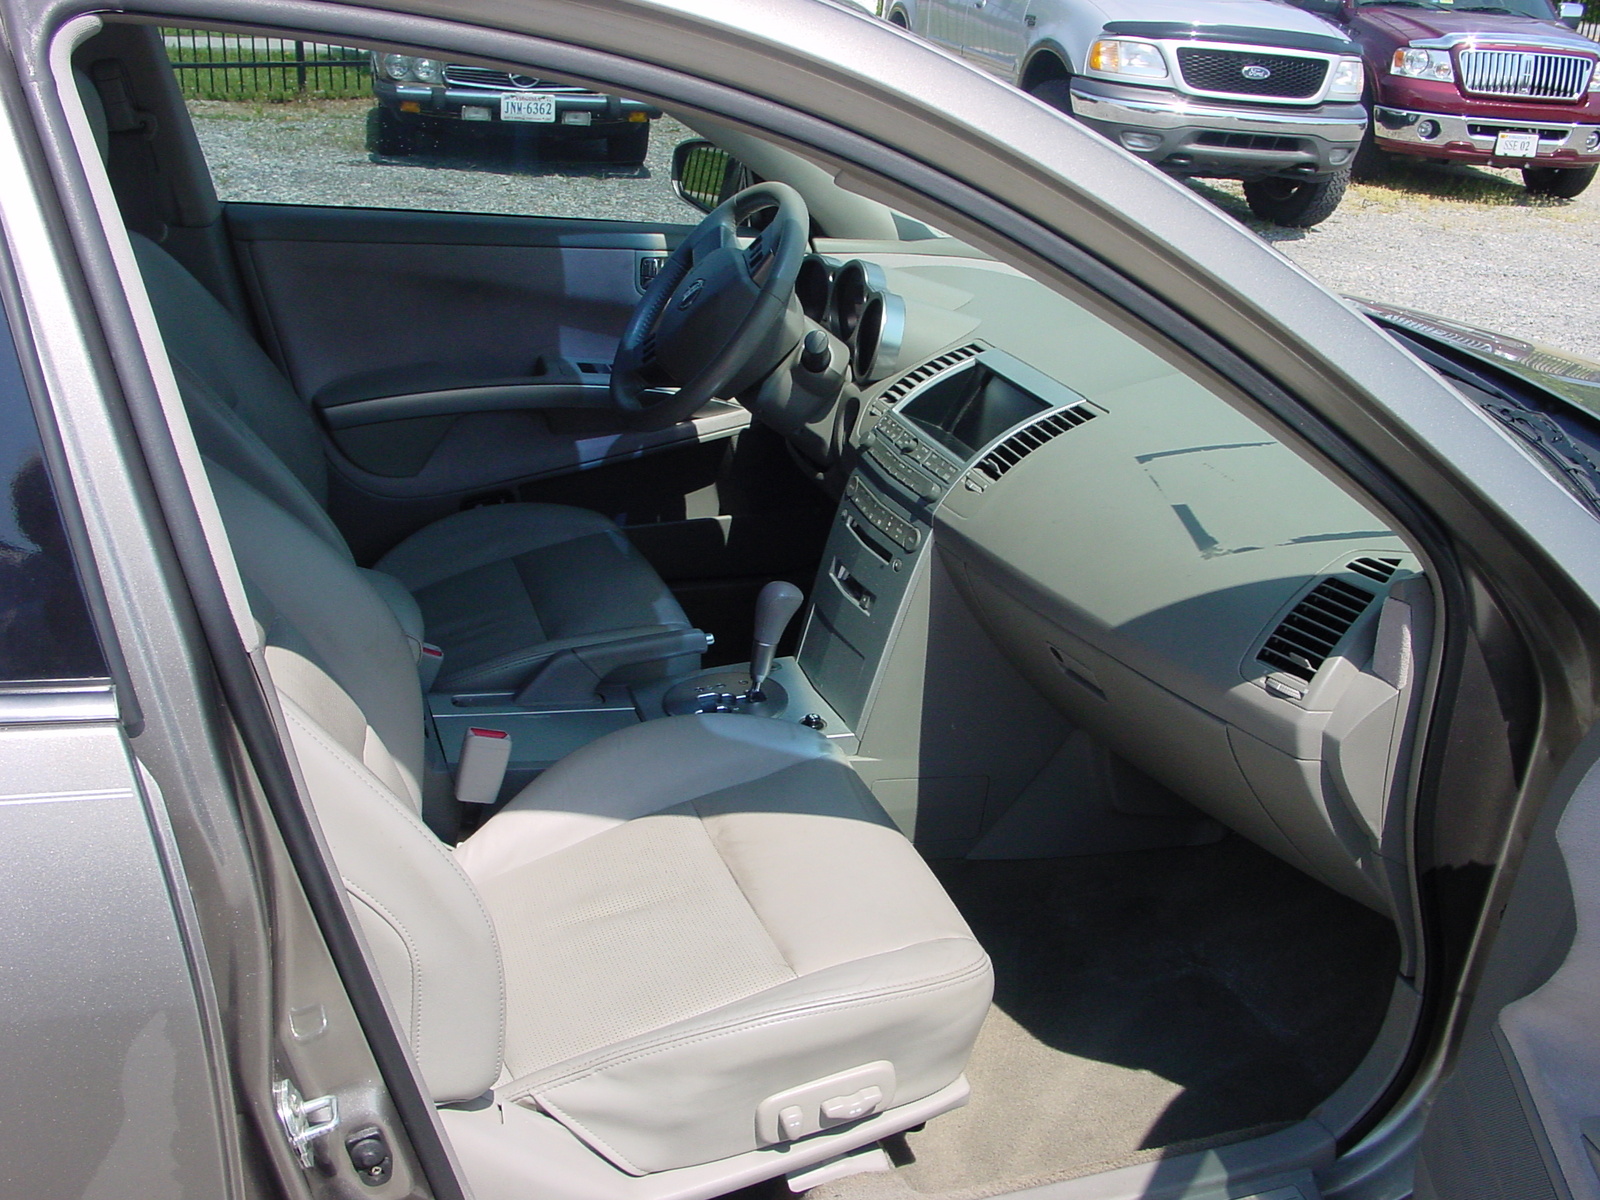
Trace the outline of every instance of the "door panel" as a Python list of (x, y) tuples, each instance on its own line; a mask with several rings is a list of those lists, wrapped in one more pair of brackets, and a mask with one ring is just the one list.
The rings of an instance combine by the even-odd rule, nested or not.
[[(465, 500), (512, 498), (520, 481), (581, 473), (599, 465), (665, 453), (672, 456), (736, 434), (750, 423), (746, 410), (715, 401), (694, 419), (661, 431), (631, 429), (609, 401), (608, 372), (617, 340), (641, 295), (642, 264), (664, 257), (689, 226), (422, 211), (234, 204), (226, 206), (227, 226), (261, 336), (297, 389), (321, 413), (336, 473), (332, 515), (364, 560)], [(595, 506), (613, 514), (636, 512), (634, 499), (620, 493)]]
[(539, 356), (610, 361), (612, 349), (639, 296), (640, 258), (664, 255), (689, 227), (529, 217), (264, 205), (228, 205), (227, 223), (264, 338), (301, 395), (307, 399), (365, 376), (414, 367), (433, 383), (447, 373), (460, 383), (532, 375)]

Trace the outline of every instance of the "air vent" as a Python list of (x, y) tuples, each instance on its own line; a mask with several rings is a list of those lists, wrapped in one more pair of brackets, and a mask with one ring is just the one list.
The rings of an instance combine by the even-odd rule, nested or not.
[(885, 409), (893, 407), (914, 389), (944, 371), (981, 353), (984, 347), (976, 342), (957, 348), (930, 360), (914, 369), (881, 393), (877, 400)]
[(1364, 557), (1348, 563), (1348, 569), (1365, 576), (1381, 584), (1387, 584), (1401, 564), (1398, 558), (1380, 558)]
[(975, 465), (975, 469), (981, 472), (991, 480), (997, 480), (1029, 454), (1057, 436), (1081, 425), (1099, 415), (1098, 411), (1084, 402), (1061, 408), (1034, 423), (1024, 427), (1000, 443), (987, 455)]
[[(1257, 656), (1258, 661), (1271, 668), (1309, 683), (1336, 646), (1376, 597), (1374, 592), (1337, 577), (1329, 577), (1321, 582), (1301, 599), (1267, 639)], [(1346, 569), (1380, 585), (1387, 584), (1401, 564), (1399, 559), (1363, 557), (1350, 562)]]

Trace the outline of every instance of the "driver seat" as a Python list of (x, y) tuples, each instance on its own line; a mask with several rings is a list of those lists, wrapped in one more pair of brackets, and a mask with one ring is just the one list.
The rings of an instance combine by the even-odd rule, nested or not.
[[(612, 680), (635, 682), (691, 673), (701, 665), (694, 639), (658, 636), (690, 633), (691, 623), (663, 581), (612, 520), (589, 510), (551, 504), (517, 503), (471, 508), (441, 519), (406, 538), (376, 563), (377, 585), (414, 641), (426, 638), (445, 651), (435, 689), (452, 692), (513, 690), (522, 686), (539, 666), (566, 650), (579, 653), (612, 643), (631, 642), (610, 654)], [(289, 382), (234, 316), (183, 266), (153, 241), (129, 234), (200, 450), (285, 508), (353, 563), (347, 543), (326, 512), (329, 466), (316, 420)]]

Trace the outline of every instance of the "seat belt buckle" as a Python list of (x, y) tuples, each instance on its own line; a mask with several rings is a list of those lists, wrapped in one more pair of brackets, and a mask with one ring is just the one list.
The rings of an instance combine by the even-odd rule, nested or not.
[(468, 804), (487, 805), (495, 803), (499, 796), (507, 772), (513, 741), (508, 732), (487, 728), (469, 727), (464, 738), (456, 771), (455, 796), (458, 801)]
[(430, 691), (439, 674), (444, 658), (444, 652), (440, 647), (423, 641), (418, 657), (417, 666), (421, 688), (425, 694)]

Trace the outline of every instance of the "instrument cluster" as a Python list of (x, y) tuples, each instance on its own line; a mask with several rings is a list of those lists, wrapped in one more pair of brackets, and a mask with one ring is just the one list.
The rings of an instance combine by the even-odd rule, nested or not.
[(863, 386), (881, 378), (894, 368), (904, 335), (906, 310), (903, 298), (888, 289), (882, 268), (857, 258), (842, 263), (814, 253), (803, 260), (796, 284), (796, 295), (806, 316), (838, 337), (849, 349), (852, 372), (857, 383)]

